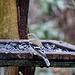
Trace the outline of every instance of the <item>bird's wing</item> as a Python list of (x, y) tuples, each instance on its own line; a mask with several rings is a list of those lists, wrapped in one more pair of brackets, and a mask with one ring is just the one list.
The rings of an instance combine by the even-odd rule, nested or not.
[(47, 56), (45, 55), (43, 47), (39, 47), (39, 46), (35, 44), (29, 43), (32, 48), (41, 55), (45, 57)]
[(39, 50), (43, 52), (44, 52), (43, 47), (39, 47), (39, 46), (35, 44), (29, 43), (32, 48), (37, 51), (39, 51)]

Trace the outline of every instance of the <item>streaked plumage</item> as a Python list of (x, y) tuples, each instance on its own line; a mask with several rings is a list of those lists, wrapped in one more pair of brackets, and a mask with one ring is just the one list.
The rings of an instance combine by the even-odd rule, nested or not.
[(34, 52), (38, 55), (42, 57), (44, 60), (47, 66), (50, 66), (50, 63), (46, 56), (45, 51), (44, 53), (44, 49), (42, 45), (42, 44), (35, 34), (31, 33), (29, 33), (28, 36), (29, 40), (29, 44), (33, 51)]

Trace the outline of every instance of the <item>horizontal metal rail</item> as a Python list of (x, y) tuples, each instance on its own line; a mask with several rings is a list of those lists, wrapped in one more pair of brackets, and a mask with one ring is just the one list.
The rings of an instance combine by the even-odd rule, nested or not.
[[(32, 55), (30, 54), (31, 48), (30, 49), (28, 42), (30, 41), (26, 40), (6, 40), (2, 39), (4, 40), (0, 40), (0, 66), (35, 66), (46, 67), (46, 65), (42, 58), (41, 57), (36, 55)], [(42, 40), (40, 41), (44, 44), (42, 45), (45, 46), (45, 44), (54, 45), (52, 46), (56, 45), (55, 46), (54, 50), (55, 50), (57, 51), (54, 51), (50, 49), (51, 50), (46, 49), (48, 50), (45, 50), (47, 57), (51, 63), (50, 67), (75, 67), (75, 46), (70, 44), (58, 41), (52, 40)], [(22, 45), (26, 46), (28, 47), (23, 49), (25, 50), (21, 50), (24, 48), (20, 48), (21, 46)], [(63, 51), (65, 49), (66, 50), (68, 51)], [(57, 50), (55, 49), (61, 49), (59, 50)], [(14, 46), (11, 46), (12, 45)], [(19, 48), (21, 49), (18, 49)], [(61, 51), (60, 50), (63, 50)]]

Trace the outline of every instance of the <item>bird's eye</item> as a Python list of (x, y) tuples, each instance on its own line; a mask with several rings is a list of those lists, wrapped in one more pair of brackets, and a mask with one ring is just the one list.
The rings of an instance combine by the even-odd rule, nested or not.
[(29, 36), (30, 36), (30, 35), (29, 34)]

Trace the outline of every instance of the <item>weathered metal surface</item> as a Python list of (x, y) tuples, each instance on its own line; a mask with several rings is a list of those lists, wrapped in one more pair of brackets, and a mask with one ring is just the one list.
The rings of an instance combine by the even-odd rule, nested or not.
[[(39, 66), (43, 67), (46, 66), (45, 63), (42, 58), (36, 55), (31, 55), (30, 53), (31, 49), (28, 50), (27, 48), (30, 48), (28, 47), (24, 50), (20, 50), (12, 51), (13, 49), (12, 50), (8, 50), (9, 48), (6, 50), (2, 50), (0, 46), (0, 66)], [(75, 61), (74, 63), (75, 59), (75, 48), (74, 50), (75, 46), (74, 45), (70, 45), (70, 44), (58, 41), (50, 40), (42, 40), (40, 41), (44, 44), (43, 45), (47, 44), (51, 44), (54, 45), (52, 44), (56, 45), (56, 47), (54, 48), (58, 49), (56, 48), (57, 47), (61, 48), (62, 50), (62, 51), (59, 51), (58, 52), (51, 50), (53, 51), (46, 51), (46, 54), (48, 58), (51, 63), (51, 67), (75, 67)], [(17, 46), (24, 43), (28, 45), (29, 40), (28, 42), (28, 40), (6, 40), (2, 39), (4, 40), (0, 40), (0, 44), (5, 44), (16, 43), (17, 45)], [(67, 49), (69, 51), (63, 51), (64, 49)]]
[[(16, 59), (17, 60), (0, 60), (0, 66), (14, 66), (12, 65), (17, 66), (33, 66), (42, 67), (46, 67), (46, 65), (43, 60), (38, 60), (40, 61), (36, 60), (22, 60), (24, 59), (20, 60)], [(50, 67), (75, 67), (75, 62), (71, 61), (70, 62), (66, 61), (65, 62), (61, 61), (57, 62), (56, 61), (52, 61)]]
[[(34, 55), (34, 56), (29, 53), (22, 53), (18, 52), (20, 53), (0, 53), (0, 61), (1, 59), (5, 60), (16, 59), (20, 59), (18, 60), (22, 59), (26, 60), (31, 59), (29, 60), (36, 59), (42, 59), (42, 58), (36, 55)], [(46, 53), (48, 59), (53, 61), (54, 60), (58, 60), (56, 61), (60, 60), (75, 60), (75, 53), (73, 52), (66, 52), (68, 53), (60, 52), (53, 52), (49, 53), (50, 52)], [(64, 61), (64, 62), (65, 62), (66, 61)]]
[(19, 72), (20, 70), (23, 74), (24, 75), (34, 75), (35, 69), (35, 67), (27, 66), (23, 66), (19, 68)]
[(51, 40), (47, 40), (42, 42), (49, 42), (58, 46), (59, 47), (63, 48), (64, 50), (66, 48), (70, 51), (75, 51), (75, 46), (68, 43), (63, 42), (61, 41)]
[(29, 4), (29, 0), (17, 0), (17, 12), (18, 16), (17, 14), (18, 18), (18, 24), (19, 34), (19, 38), (22, 39), (27, 39), (27, 36), (26, 36), (28, 33), (28, 27), (27, 22), (28, 18), (27, 20), (28, 16), (28, 12)]
[[(46, 43), (53, 44), (63, 49), (68, 49), (70, 51), (75, 51), (75, 46), (68, 43), (63, 42), (54, 40), (39, 40), (43, 43)], [(13, 43), (28, 43), (30, 41), (28, 40), (10, 40), (2, 39), (1, 38), (0, 43), (8, 43), (12, 42)]]

